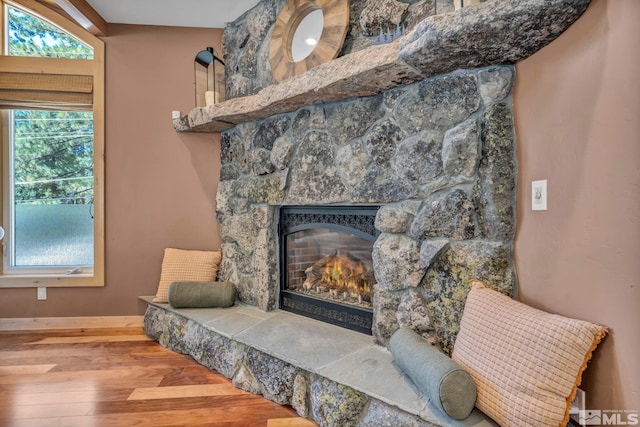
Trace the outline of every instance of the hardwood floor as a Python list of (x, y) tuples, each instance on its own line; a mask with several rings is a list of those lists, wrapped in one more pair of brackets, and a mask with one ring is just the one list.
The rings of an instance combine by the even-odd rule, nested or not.
[(171, 352), (145, 336), (141, 328), (121, 329), (91, 329), (85, 330), (0, 332), (0, 426), (23, 427), (97, 427), (124, 426), (148, 427), (174, 426), (197, 427), (211, 426), (220, 427), (303, 427), (318, 426), (314, 422), (298, 417), (292, 408), (280, 406), (261, 397), (235, 388), (226, 378), (200, 365), (188, 356)]

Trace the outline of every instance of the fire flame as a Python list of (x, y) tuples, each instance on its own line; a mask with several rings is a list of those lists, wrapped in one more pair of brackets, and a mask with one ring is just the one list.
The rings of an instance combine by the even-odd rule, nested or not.
[(369, 283), (365, 277), (366, 270), (363, 262), (347, 254), (330, 257), (325, 264), (320, 281), (324, 285), (338, 294), (346, 293), (350, 298), (370, 300), (373, 284)]

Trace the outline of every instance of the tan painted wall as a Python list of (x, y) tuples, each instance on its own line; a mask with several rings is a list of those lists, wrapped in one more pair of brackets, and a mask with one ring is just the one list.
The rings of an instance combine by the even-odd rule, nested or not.
[(218, 226), (215, 217), (215, 194), (219, 177), (219, 135), (203, 134), (178, 134), (172, 129), (171, 110), (187, 111), (194, 107), (193, 59), (198, 51), (212, 44), (219, 52), (222, 30), (142, 26), (110, 25), (106, 46), (106, 286), (102, 288), (49, 288), (47, 301), (36, 301), (36, 288), (0, 290), (0, 318), (135, 315), (144, 314), (144, 306), (137, 301), (137, 295), (154, 295), (159, 278), (163, 249), (168, 246), (192, 249), (219, 249), (220, 245)]
[[(640, 410), (640, 78), (640, 0), (593, 0), (585, 14), (562, 36), (533, 56), (518, 64), (514, 101), (519, 169), (516, 260), (521, 300), (542, 309), (607, 325), (611, 333), (598, 349), (583, 378), (583, 386), (587, 391), (587, 402), (590, 409), (619, 409)], [(548, 211), (531, 211), (531, 180), (548, 179)]]

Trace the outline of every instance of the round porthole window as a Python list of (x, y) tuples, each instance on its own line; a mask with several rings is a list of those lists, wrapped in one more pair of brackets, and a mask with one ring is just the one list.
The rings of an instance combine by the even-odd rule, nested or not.
[(301, 74), (314, 67), (335, 58), (341, 50), (348, 27), (349, 21), (349, 5), (348, 0), (289, 0), (285, 5), (277, 18), (270, 43), (269, 59), (274, 78), (279, 82), (293, 76)]

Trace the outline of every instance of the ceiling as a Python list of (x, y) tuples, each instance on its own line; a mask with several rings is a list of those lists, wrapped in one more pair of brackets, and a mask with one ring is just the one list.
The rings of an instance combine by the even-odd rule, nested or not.
[(193, 27), (216, 28), (224, 28), (227, 22), (231, 22), (258, 3), (258, 0), (86, 0), (108, 23)]

